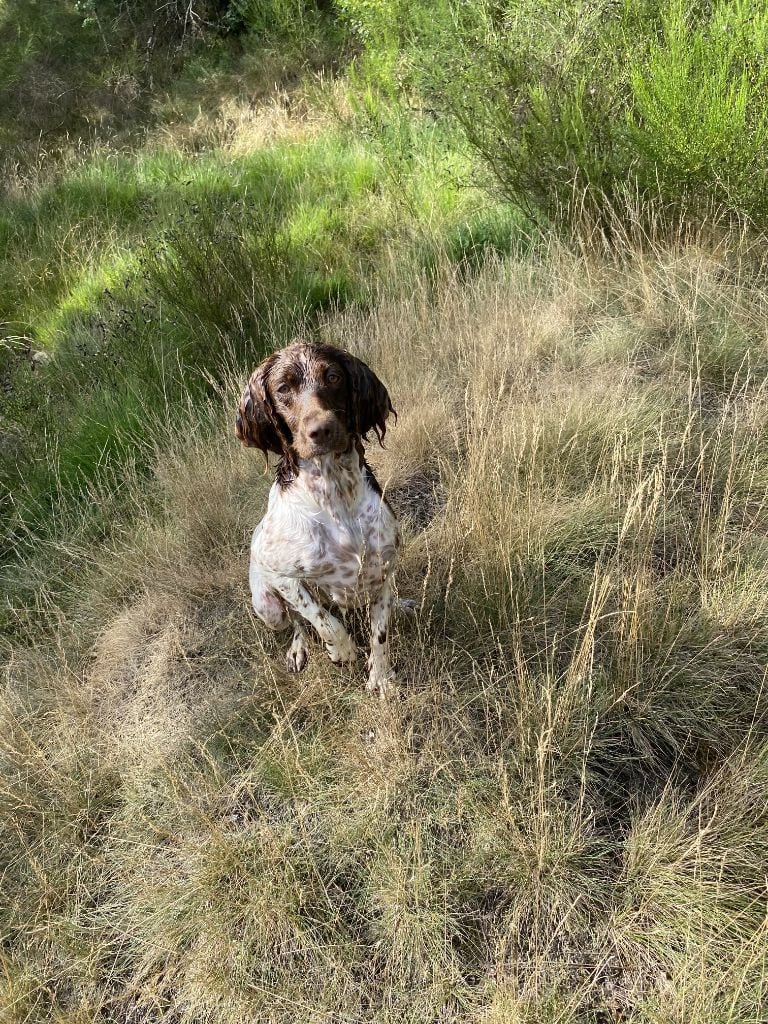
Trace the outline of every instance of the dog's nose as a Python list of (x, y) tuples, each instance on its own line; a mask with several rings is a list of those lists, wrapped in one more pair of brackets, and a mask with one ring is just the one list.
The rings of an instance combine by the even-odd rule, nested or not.
[(331, 437), (332, 432), (330, 426), (326, 424), (319, 424), (310, 428), (307, 432), (308, 438), (314, 442), (319, 443), (328, 441)]

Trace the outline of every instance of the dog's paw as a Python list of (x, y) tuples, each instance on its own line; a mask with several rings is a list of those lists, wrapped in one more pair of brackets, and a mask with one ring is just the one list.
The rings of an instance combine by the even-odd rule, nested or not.
[(304, 637), (295, 638), (286, 654), (286, 665), (288, 672), (295, 674), (299, 673), (304, 670), (308, 662), (309, 655), (309, 651)]
[(354, 644), (350, 636), (347, 635), (337, 643), (326, 643), (326, 649), (333, 664), (339, 666), (352, 663), (356, 660), (357, 652)]
[(392, 668), (385, 669), (371, 669), (366, 682), (366, 688), (367, 692), (376, 695), (382, 700), (393, 694), (396, 690), (397, 686), (397, 678)]

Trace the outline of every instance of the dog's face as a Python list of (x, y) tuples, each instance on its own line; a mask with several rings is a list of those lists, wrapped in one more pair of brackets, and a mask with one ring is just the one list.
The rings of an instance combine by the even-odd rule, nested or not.
[(268, 370), (267, 385), (274, 409), (287, 428), (292, 440), (292, 446), (299, 458), (309, 458), (330, 453), (338, 454), (349, 450), (352, 438), (347, 417), (349, 384), (340, 362), (324, 351), (304, 346), (283, 350)]
[(367, 365), (343, 350), (327, 345), (306, 344), (299, 342), (271, 355), (253, 373), (243, 394), (236, 419), (236, 434), (245, 445), (280, 454), (292, 462), (331, 453), (338, 454), (348, 451), (373, 428), (380, 440), (384, 436), (386, 419), (393, 410), (387, 390)]

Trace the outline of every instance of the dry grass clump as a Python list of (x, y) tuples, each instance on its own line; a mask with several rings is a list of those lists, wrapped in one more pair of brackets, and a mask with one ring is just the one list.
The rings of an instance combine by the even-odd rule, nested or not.
[(262, 147), (278, 142), (297, 142), (316, 135), (329, 126), (331, 106), (343, 106), (346, 99), (339, 81), (327, 81), (320, 75), (311, 82), (279, 84), (280, 74), (269, 77), (268, 69), (259, 67), (255, 76), (244, 71), (208, 85), (204, 103), (200, 102), (200, 82), (190, 83), (187, 92), (177, 87), (154, 103), (158, 126), (146, 130), (146, 145), (149, 150), (174, 151), (181, 153), (217, 151), (233, 156), (247, 156)]
[(83, 585), (27, 648), (9, 646), (1, 708), (0, 787), (2, 889), (0, 995), (7, 1021), (114, 1022), (535, 1022), (743, 1022), (761, 1020), (766, 997), (765, 855), (768, 848), (768, 745), (765, 731), (768, 612), (765, 302), (761, 270), (723, 247), (626, 253), (624, 261), (578, 257), (555, 246), (485, 270), (469, 283), (424, 281), (410, 296), (329, 318), (319, 333), (365, 356), (389, 384), (400, 418), (370, 459), (404, 518), (406, 542), (398, 589), (419, 603), (416, 621), (399, 623), (394, 643), (401, 693), (383, 706), (364, 695), (360, 668), (339, 674), (317, 648), (303, 676), (288, 677), (279, 654), (285, 641), (262, 630), (247, 608), (247, 534), (263, 512), (268, 486), (259, 460), (236, 446), (229, 425), (236, 380), (220, 408), (190, 410), (189, 424), (156, 453), (151, 481), (125, 480), (132, 497), (131, 523), (98, 550), (69, 549)]

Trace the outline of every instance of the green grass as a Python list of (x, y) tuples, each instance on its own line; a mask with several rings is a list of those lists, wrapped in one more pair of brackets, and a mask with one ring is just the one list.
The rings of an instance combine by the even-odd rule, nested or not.
[[(471, 195), (442, 208), (446, 185), (405, 204), (378, 157), (339, 127), (316, 136), (282, 141), (242, 154), (225, 149), (194, 155), (174, 149), (132, 154), (96, 152), (65, 166), (60, 177), (6, 203), (2, 222), (7, 254), (2, 270), (4, 331), (9, 340), (1, 357), (10, 386), (2, 423), (9, 439), (0, 461), (6, 496), (6, 551), (12, 553), (30, 531), (45, 531), (52, 503), (65, 491), (74, 495), (105, 470), (117, 472), (124, 453), (140, 460), (149, 438), (146, 425), (158, 410), (187, 396), (208, 394), (224, 358), (253, 358), (302, 326), (309, 330), (328, 308), (367, 303), (377, 281), (390, 274), (392, 245), (399, 236), (409, 248), (412, 266), (436, 258), (442, 233), (469, 213)], [(54, 358), (42, 368), (18, 356), (19, 344), (48, 350)], [(456, 257), (473, 246), (457, 235)]]

